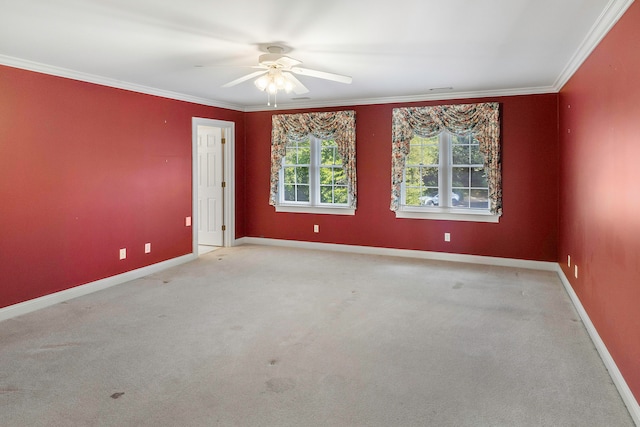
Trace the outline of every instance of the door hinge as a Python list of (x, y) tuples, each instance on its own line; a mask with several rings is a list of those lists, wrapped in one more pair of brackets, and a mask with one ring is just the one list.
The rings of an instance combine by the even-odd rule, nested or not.
[(226, 138), (221, 138), (221, 142), (222, 144), (226, 144)]
[(226, 183), (224, 180), (222, 183), (222, 188), (226, 188)]
[(226, 225), (222, 225), (222, 231), (226, 231)]

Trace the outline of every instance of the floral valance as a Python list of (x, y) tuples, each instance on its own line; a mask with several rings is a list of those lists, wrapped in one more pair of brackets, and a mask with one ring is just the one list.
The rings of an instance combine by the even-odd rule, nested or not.
[(502, 212), (502, 204), (499, 103), (480, 103), (478, 104), (465, 104), (424, 107), (398, 108), (393, 109), (392, 139), (392, 184), (391, 211), (397, 211), (400, 206), (401, 185), (403, 180), (406, 158), (409, 152), (411, 139), (416, 135), (422, 137), (431, 137), (446, 131), (456, 135), (464, 136), (473, 133), (479, 144), (479, 150), (484, 156), (484, 166), (489, 186), (490, 212), (499, 216)]
[(272, 115), (272, 124), (271, 155), (270, 205), (276, 205), (279, 180), (279, 173), (282, 166), (282, 160), (286, 154), (286, 145), (288, 140), (302, 141), (311, 135), (321, 139), (332, 139), (336, 142), (339, 154), (342, 156), (344, 169), (349, 186), (351, 207), (355, 208), (357, 203), (356, 178), (355, 121), (355, 111), (340, 111), (336, 112), (328, 112)]

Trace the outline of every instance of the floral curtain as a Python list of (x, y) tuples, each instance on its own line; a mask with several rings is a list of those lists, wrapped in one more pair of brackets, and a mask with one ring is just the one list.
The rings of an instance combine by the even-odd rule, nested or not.
[(286, 154), (286, 145), (288, 140), (301, 141), (306, 139), (311, 135), (321, 139), (333, 139), (336, 143), (343, 160), (343, 166), (347, 178), (351, 202), (350, 207), (355, 208), (357, 203), (356, 178), (355, 111), (347, 111), (312, 113), (289, 114), (273, 115), (272, 121), (271, 160), (270, 195), (269, 205), (276, 205), (279, 180), (279, 172), (282, 166), (282, 160)]
[(500, 215), (502, 211), (501, 162), (500, 151), (499, 103), (478, 103), (427, 107), (397, 108), (393, 109), (392, 140), (392, 178), (391, 211), (399, 210), (401, 189), (406, 158), (409, 152), (410, 142), (414, 135), (422, 137), (431, 137), (439, 134), (444, 131), (463, 136), (473, 133), (479, 144), (480, 151), (484, 156), (484, 166), (489, 186), (490, 213)]

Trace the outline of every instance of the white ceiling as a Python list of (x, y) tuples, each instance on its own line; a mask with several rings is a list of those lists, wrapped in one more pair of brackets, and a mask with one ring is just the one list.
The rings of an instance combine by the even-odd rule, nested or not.
[(0, 0), (0, 63), (160, 95), (246, 111), (266, 110), (266, 95), (256, 89), (251, 80), (228, 89), (220, 86), (250, 72), (267, 45), (278, 42), (290, 48), (288, 55), (303, 62), (300, 66), (354, 77), (351, 85), (298, 76), (310, 90), (305, 99), (292, 100), (296, 94), (278, 96), (279, 108), (292, 108), (479, 96), (557, 92), (593, 48), (634, 0), (245, 0)]

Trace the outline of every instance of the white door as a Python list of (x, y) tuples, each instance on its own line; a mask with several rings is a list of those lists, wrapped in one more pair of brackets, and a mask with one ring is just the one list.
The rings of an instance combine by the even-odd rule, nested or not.
[(217, 127), (197, 126), (198, 178), (198, 243), (202, 245), (223, 246), (223, 222), (224, 202), (223, 197), (224, 157), (223, 153), (224, 147), (223, 141), (224, 129)]

